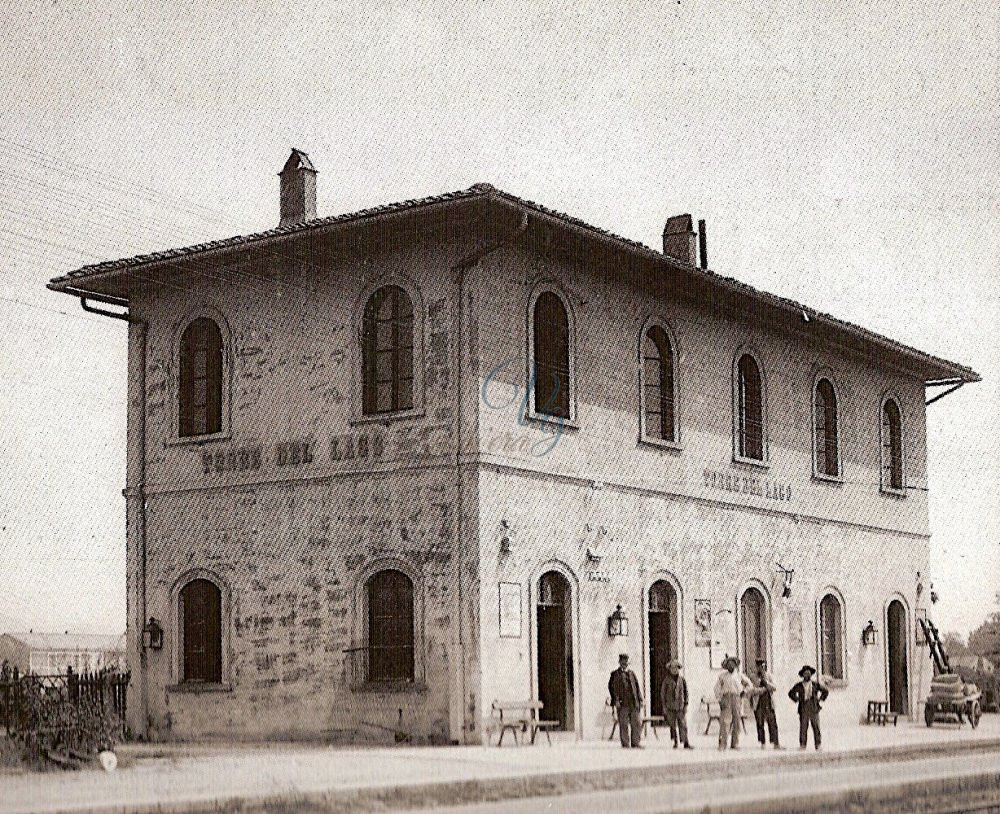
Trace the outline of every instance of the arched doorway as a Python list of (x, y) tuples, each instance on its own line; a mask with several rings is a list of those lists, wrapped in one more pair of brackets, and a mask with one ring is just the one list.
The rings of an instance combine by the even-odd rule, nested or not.
[(900, 600), (894, 599), (889, 604), (887, 611), (887, 649), (889, 700), (891, 711), (901, 714), (908, 714), (907, 628), (906, 609)]
[(660, 688), (666, 674), (666, 666), (670, 660), (678, 657), (678, 621), (676, 592), (669, 581), (662, 579), (653, 583), (648, 592), (648, 638), (650, 669), (649, 703), (652, 715), (663, 715)]
[(751, 586), (745, 590), (740, 599), (740, 618), (743, 671), (752, 675), (758, 658), (767, 659), (768, 641), (766, 600), (762, 592), (757, 588)]
[(572, 638), (571, 585), (566, 577), (557, 571), (549, 571), (541, 576), (538, 586), (537, 619), (537, 673), (539, 699), (543, 705), (542, 717), (547, 720), (559, 721), (561, 730), (573, 730), (574, 688)]

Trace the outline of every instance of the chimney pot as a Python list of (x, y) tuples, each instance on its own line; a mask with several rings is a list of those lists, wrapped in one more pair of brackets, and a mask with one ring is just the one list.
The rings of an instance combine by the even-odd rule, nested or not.
[(280, 181), (280, 225), (282, 226), (311, 220), (317, 218), (316, 199), (316, 171), (306, 153), (293, 147), (291, 153), (279, 175)]
[(663, 233), (663, 254), (691, 265), (695, 265), (697, 258), (696, 234), (692, 226), (692, 217), (689, 213), (668, 218)]

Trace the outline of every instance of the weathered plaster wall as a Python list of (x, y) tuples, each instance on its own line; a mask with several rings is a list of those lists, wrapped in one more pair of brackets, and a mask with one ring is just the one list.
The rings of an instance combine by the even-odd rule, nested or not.
[[(475, 528), (475, 472), (459, 490), (456, 449), (456, 396), (455, 263), (469, 249), (458, 225), (424, 223), (419, 233), (328, 236), (188, 267), (148, 290), (132, 312), (149, 322), (146, 374), (147, 614), (165, 621), (166, 641), (163, 651), (148, 653), (148, 704), (152, 737), (311, 735), (340, 732), (353, 739), (392, 739), (393, 727), (434, 741), (461, 740), (469, 705), (461, 702), (468, 681), (462, 670), (464, 654), (476, 649), (476, 634), (460, 631), (462, 592), (475, 592), (466, 575), (478, 573), (476, 550), (467, 530)], [(360, 416), (360, 317), (367, 294), (384, 283), (397, 283), (414, 293), (422, 399), (408, 416), (376, 421)], [(354, 686), (346, 651), (364, 641), (363, 582), (378, 562), (404, 570), (415, 579), (417, 613), (417, 682), (406, 692), (379, 692)], [(187, 321), (204, 312), (222, 323), (226, 338), (227, 422), (220, 437), (196, 442), (176, 439), (176, 342)], [(177, 582), (192, 574), (211, 575), (224, 589), (224, 686), (205, 693), (179, 688)], [(469, 517), (459, 539), (459, 512)]]

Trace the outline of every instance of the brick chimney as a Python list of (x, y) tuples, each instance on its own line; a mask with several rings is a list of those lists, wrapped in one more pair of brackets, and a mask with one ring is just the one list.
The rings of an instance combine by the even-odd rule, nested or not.
[(316, 171), (306, 153), (294, 148), (279, 175), (280, 181), (280, 226), (311, 220), (317, 218), (316, 197)]
[(663, 233), (663, 254), (692, 265), (696, 265), (697, 259), (697, 236), (693, 229), (692, 217), (689, 213), (668, 218)]

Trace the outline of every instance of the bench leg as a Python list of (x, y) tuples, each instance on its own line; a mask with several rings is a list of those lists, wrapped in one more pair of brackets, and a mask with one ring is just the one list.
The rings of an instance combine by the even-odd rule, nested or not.
[(552, 743), (551, 742), (550, 732), (548, 728), (547, 729), (546, 727), (545, 732), (547, 739), (548, 744), (551, 748)]
[(616, 719), (613, 723), (610, 734), (608, 740), (612, 741), (614, 740), (615, 732), (619, 724)]
[(708, 735), (712, 721), (719, 721), (721, 726), (721, 722), (719, 718), (714, 716), (709, 716), (707, 722), (705, 731), (703, 734)]
[(498, 742), (498, 747), (502, 747), (503, 739), (505, 734), (507, 730), (507, 726), (501, 726), (501, 733)]

